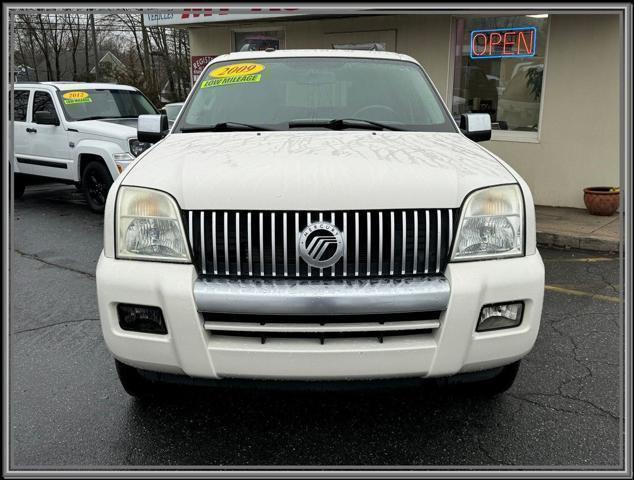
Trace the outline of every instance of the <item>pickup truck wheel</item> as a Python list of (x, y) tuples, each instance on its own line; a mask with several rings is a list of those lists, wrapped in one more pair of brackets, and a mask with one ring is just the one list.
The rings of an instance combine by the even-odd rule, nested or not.
[(122, 363), (115, 359), (115, 365), (120, 382), (127, 393), (132, 396), (138, 398), (150, 398), (156, 394), (158, 387), (156, 383), (143, 377), (135, 368)]
[(490, 379), (477, 382), (470, 386), (476, 395), (485, 396), (494, 396), (502, 393), (509, 389), (513, 384), (518, 373), (521, 361), (518, 361), (504, 367), (501, 372), (494, 377)]
[(102, 162), (96, 161), (92, 161), (86, 167), (83, 173), (81, 182), (88, 205), (91, 210), (96, 213), (103, 213), (105, 206), (107, 195), (113, 180), (107, 168)]
[(24, 179), (19, 175), (14, 175), (14, 199), (18, 199), (22, 197), (25, 191), (26, 184), (25, 183)]

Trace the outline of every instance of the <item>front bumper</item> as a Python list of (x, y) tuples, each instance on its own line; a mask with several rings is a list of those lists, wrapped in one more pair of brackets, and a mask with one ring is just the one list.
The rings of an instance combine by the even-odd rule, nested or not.
[[(411, 283), (409, 291), (391, 289), (389, 280), (381, 289), (382, 280), (374, 284), (375, 291), (360, 280), (351, 279), (345, 282), (351, 287), (338, 291), (337, 287), (315, 288), (319, 281), (296, 284), (286, 282), (270, 283), (268, 291), (253, 287), (255, 282), (215, 282), (206, 285), (198, 280), (196, 270), (190, 265), (110, 259), (102, 255), (97, 266), (97, 285), (99, 308), (104, 338), (113, 355), (124, 363), (146, 370), (209, 378), (250, 378), (316, 380), (404, 377), (435, 377), (487, 369), (511, 363), (525, 356), (533, 346), (539, 329), (544, 289), (544, 266), (539, 254), (519, 258), (449, 264), (445, 272), (446, 282)], [(206, 322), (199, 310), (230, 313), (290, 314), (307, 313), (335, 314), (370, 313), (384, 314), (386, 322), (394, 311), (410, 310), (415, 307), (443, 310), (434, 328), (421, 335), (388, 337), (381, 343), (375, 338), (332, 339), (324, 343), (302, 338), (278, 338), (262, 343), (255, 338), (215, 335), (206, 330)], [(124, 331), (119, 326), (116, 308), (118, 303), (158, 306), (162, 309), (168, 329), (168, 335), (156, 335)], [(525, 301), (523, 321), (518, 327), (496, 331), (477, 333), (475, 327), (482, 304)]]

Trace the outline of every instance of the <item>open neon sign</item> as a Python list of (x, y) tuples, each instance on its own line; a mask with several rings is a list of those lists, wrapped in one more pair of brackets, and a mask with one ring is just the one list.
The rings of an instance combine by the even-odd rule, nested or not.
[(470, 58), (474, 59), (531, 57), (536, 55), (536, 47), (537, 31), (536, 27), (522, 27), (518, 28), (506, 28), (487, 30), (475, 30), (471, 32)]

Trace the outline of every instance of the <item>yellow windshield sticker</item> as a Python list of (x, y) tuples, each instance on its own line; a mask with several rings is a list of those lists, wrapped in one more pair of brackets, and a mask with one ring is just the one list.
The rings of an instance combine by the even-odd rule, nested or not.
[(253, 63), (240, 63), (216, 68), (210, 72), (209, 76), (215, 78), (223, 78), (257, 74), (265, 69), (264, 65)]
[(69, 104), (86, 103), (92, 103), (92, 100), (87, 92), (77, 91), (71, 91), (63, 94), (64, 104), (69, 105)]
[(203, 89), (211, 87), (230, 85), (236, 84), (251, 83), (255, 83), (260, 82), (261, 78), (261, 74), (255, 74), (253, 75), (247, 75), (233, 76), (222, 78), (217, 78), (206, 80), (202, 82), (201, 87)]

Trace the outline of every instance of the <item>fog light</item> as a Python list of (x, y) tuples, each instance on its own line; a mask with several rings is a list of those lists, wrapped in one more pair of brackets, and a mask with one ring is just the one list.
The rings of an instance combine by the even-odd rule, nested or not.
[(483, 306), (480, 315), (476, 329), (477, 332), (481, 332), (515, 327), (521, 324), (523, 313), (524, 302), (493, 304)]
[(118, 304), (117, 309), (119, 320), (119, 325), (123, 330), (157, 334), (167, 334), (167, 330), (162, 313), (161, 309), (156, 307), (126, 304)]

